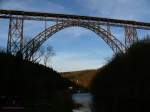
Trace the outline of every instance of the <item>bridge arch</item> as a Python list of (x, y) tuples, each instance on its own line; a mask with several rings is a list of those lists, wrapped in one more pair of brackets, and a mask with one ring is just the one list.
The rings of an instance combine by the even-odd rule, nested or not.
[(70, 27), (76, 26), (85, 28), (90, 30), (94, 32), (104, 40), (109, 46), (113, 51), (115, 53), (119, 52), (123, 52), (125, 51), (125, 47), (124, 44), (123, 44), (116, 38), (111, 33), (104, 29), (99, 26), (92, 23), (76, 21), (66, 21), (68, 22), (63, 22), (57, 23), (57, 24), (50, 27), (49, 27), (40, 33), (36, 36), (30, 41), (28, 42), (22, 50), (23, 55), (25, 59), (30, 59), (32, 55), (36, 52), (41, 45), (54, 34), (63, 29)]

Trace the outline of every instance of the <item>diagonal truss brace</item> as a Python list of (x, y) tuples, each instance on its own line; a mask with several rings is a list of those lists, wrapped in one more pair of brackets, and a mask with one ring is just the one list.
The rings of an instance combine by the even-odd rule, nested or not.
[(88, 22), (76, 21), (70, 21), (66, 22), (62, 22), (58, 23), (55, 25), (49, 27), (40, 33), (36, 36), (29, 42), (27, 44), (22, 50), (22, 52), (24, 56), (25, 59), (29, 59), (29, 61), (31, 57), (45, 41), (49, 38), (54, 34), (59, 31), (65, 28), (74, 26), (78, 26), (86, 28), (94, 32), (100, 36), (110, 47), (114, 52), (115, 53), (119, 52), (123, 52), (125, 51), (125, 47), (124, 44), (123, 44), (109, 32), (106, 30), (102, 28), (98, 25), (93, 24)]
[(138, 37), (137, 33), (136, 28), (129, 26), (124, 27), (125, 29), (125, 44), (127, 48), (129, 47), (134, 43), (138, 41)]
[(7, 52), (12, 54), (15, 55), (17, 55), (15, 54), (23, 48), (23, 19), (18, 19), (10, 18), (9, 25), (8, 37), (7, 46)]

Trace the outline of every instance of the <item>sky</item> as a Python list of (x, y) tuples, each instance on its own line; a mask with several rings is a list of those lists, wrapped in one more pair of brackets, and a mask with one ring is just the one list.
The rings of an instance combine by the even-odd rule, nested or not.
[[(42, 12), (57, 13), (70, 14), (90, 16), (102, 17), (118, 19), (132, 20), (146, 22), (150, 22), (150, 0), (0, 0), (0, 9), (11, 9), (15, 10), (34, 11)], [(112, 51), (106, 43), (97, 35), (93, 32), (89, 30), (83, 28), (77, 27), (71, 27), (60, 31), (55, 34), (47, 40), (44, 44), (44, 46), (51, 45), (55, 51), (56, 55), (51, 60), (48, 64), (56, 70), (60, 72), (68, 71), (72, 71), (88, 69), (92, 69), (99, 68), (105, 64), (110, 60), (113, 55)], [(44, 22), (30, 21), (25, 21), (24, 30), (24, 37), (34, 37), (44, 29)], [(0, 19), (0, 46), (6, 48), (7, 43), (8, 31), (8, 20)], [(115, 36), (121, 41), (125, 40), (124, 39), (124, 32), (122, 28), (113, 28), (112, 31)], [(139, 38), (143, 38), (145, 34), (150, 34), (150, 31), (138, 31)], [(48, 27), (55, 23), (48, 22), (47, 28)]]

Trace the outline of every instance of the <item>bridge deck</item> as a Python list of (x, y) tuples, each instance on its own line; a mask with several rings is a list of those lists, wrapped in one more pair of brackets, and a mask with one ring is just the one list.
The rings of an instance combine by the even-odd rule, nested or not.
[(113, 19), (107, 18), (94, 17), (88, 16), (73, 15), (63, 14), (46, 13), (38, 12), (19, 11), (13, 10), (0, 10), (0, 18), (6, 18), (4, 19), (14, 18), (18, 18), (26, 20), (35, 20), (46, 21), (44, 20), (49, 21), (60, 21), (64, 20), (62, 21), (73, 20), (81, 20), (91, 22), (96, 22), (98, 24), (108, 24), (114, 26), (130, 26), (140, 29), (146, 29), (150, 30), (150, 23), (141, 22), (126, 20)]

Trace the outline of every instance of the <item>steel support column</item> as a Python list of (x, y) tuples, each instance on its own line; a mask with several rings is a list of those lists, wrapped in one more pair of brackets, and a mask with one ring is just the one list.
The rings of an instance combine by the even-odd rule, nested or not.
[(109, 24), (107, 26), (107, 31), (108, 35), (111, 35), (111, 28)]
[(129, 46), (136, 42), (138, 41), (138, 37), (137, 33), (136, 28), (127, 26), (125, 28), (125, 43), (126, 47), (131, 47)]
[(13, 54), (14, 55), (23, 48), (23, 19), (16, 19), (10, 18), (9, 27), (8, 35), (7, 48), (7, 52)]

